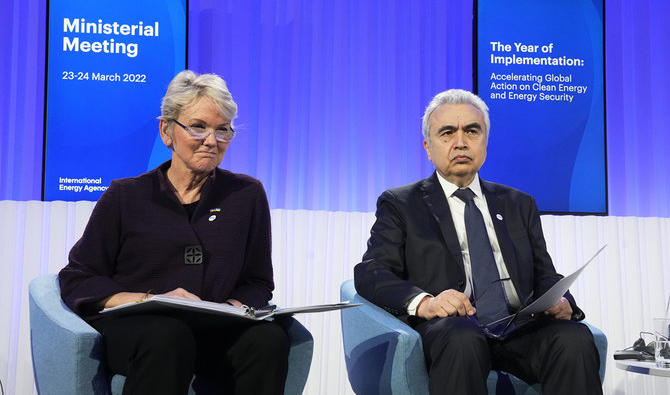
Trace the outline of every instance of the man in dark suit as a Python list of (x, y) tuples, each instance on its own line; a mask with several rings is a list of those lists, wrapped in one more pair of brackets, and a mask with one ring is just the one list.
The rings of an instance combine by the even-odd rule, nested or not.
[(530, 383), (541, 382), (543, 394), (602, 394), (598, 373), (599, 357), (587, 326), (577, 323), (585, 317), (569, 292), (543, 314), (511, 331), (507, 317), (520, 309), (535, 296), (541, 295), (562, 277), (556, 272), (547, 250), (535, 201), (531, 196), (509, 187), (481, 180), (477, 174), (486, 157), (489, 129), (488, 107), (479, 97), (467, 91), (452, 89), (436, 95), (426, 109), (423, 120), (424, 149), (437, 170), (431, 177), (409, 185), (385, 191), (378, 199), (376, 217), (363, 261), (355, 267), (355, 285), (359, 294), (395, 315), (415, 328), (421, 336), (430, 380), (429, 386), (432, 394), (486, 394), (486, 377), (491, 369), (508, 371)]

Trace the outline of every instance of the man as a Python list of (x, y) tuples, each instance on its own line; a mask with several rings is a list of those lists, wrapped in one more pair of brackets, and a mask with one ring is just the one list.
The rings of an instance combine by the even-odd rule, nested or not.
[(385, 191), (378, 199), (376, 217), (363, 261), (355, 267), (355, 285), (359, 294), (411, 325), (421, 335), (429, 376), (431, 394), (486, 394), (486, 377), (491, 369), (507, 371), (530, 383), (541, 382), (543, 394), (602, 394), (598, 373), (599, 357), (591, 334), (586, 326), (576, 323), (585, 317), (569, 293), (539, 317), (511, 332), (504, 318), (520, 309), (535, 296), (541, 295), (562, 277), (555, 270), (547, 250), (535, 201), (531, 196), (509, 187), (480, 180), (478, 172), (485, 160), (490, 125), (487, 106), (479, 97), (467, 91), (452, 89), (436, 95), (426, 109), (423, 119), (424, 148), (436, 171), (431, 177), (409, 185)]

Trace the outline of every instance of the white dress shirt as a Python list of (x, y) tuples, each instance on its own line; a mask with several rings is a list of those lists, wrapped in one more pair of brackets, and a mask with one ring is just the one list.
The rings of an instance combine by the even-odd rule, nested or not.
[[(460, 187), (443, 178), (438, 171), (437, 177), (445, 194), (457, 235), (461, 251), (466, 277), (466, 287), (463, 293), (471, 299), (473, 286), (471, 265), (466, 233), (464, 214), (465, 206), (465, 202), (452, 194)], [(509, 274), (505, 265), (485, 196), (483, 194), (479, 180), (478, 173), (474, 178), (472, 183), (466, 187), (471, 189), (475, 196), (474, 199), (475, 204), (482, 214), (500, 278), (508, 278)], [(504, 281), (503, 284), (508, 303), (512, 306), (518, 308), (521, 304), (519, 300), (518, 295), (511, 281)], [(424, 292), (414, 297), (408, 305), (408, 314), (412, 315), (416, 315), (416, 310), (421, 300), (426, 296), (434, 296)], [(498, 218), (495, 220), (502, 220)]]

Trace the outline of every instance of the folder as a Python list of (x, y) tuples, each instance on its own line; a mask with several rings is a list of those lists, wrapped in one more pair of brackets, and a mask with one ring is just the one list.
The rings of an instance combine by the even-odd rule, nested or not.
[(192, 312), (238, 319), (259, 321), (273, 317), (288, 316), (299, 313), (311, 313), (331, 311), (358, 306), (347, 301), (330, 304), (323, 304), (297, 307), (279, 308), (273, 305), (256, 309), (252, 307), (244, 306), (238, 307), (227, 304), (160, 295), (155, 295), (145, 300), (123, 304), (110, 308), (106, 308), (101, 311), (102, 314), (111, 315), (146, 314), (168, 314), (182, 312)]

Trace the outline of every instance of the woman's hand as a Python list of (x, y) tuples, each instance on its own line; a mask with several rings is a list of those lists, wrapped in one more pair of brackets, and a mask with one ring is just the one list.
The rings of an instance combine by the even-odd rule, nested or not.
[(173, 290), (163, 294), (162, 295), (166, 296), (177, 297), (187, 299), (197, 300), (201, 300), (197, 295), (193, 294), (186, 290), (182, 288), (177, 288)]
[(243, 306), (243, 303), (242, 303), (236, 299), (229, 298), (231, 299), (226, 300), (226, 304), (227, 303), (236, 307), (240, 307)]
[(99, 304), (104, 308), (109, 308), (124, 304), (141, 301), (146, 299), (154, 295), (147, 293), (125, 292), (120, 292), (102, 300)]
[[(150, 293), (124, 292), (120, 292), (102, 300), (100, 304), (103, 308), (109, 308), (124, 304), (135, 302), (139, 302), (149, 298), (154, 295)], [(162, 295), (187, 299), (200, 300), (200, 299), (197, 295), (193, 294), (182, 288), (177, 288), (173, 290), (163, 294)]]

